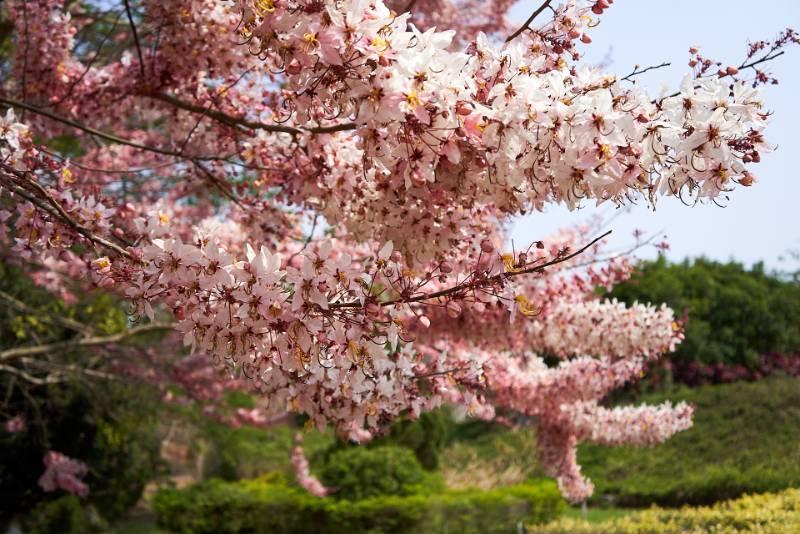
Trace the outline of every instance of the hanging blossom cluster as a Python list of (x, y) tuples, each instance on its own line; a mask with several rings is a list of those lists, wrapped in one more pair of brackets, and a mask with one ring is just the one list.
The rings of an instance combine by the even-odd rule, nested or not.
[[(56, 0), (12, 0), (7, 9), (14, 26), (13, 76), (0, 87), (0, 105), (8, 108), (0, 122), (0, 237), (2, 260), (22, 266), (36, 282), (69, 302), (77, 292), (100, 286), (127, 298), (135, 319), (170, 322), (176, 334), (141, 354), (122, 349), (106, 370), (186, 392), (164, 398), (194, 399), (231, 424), (269, 424), (294, 411), (355, 441), (368, 441), (396, 418), (453, 403), (465, 414), (519, 424), (535, 421), (540, 459), (573, 502), (587, 498), (593, 485), (581, 475), (575, 454), (577, 443), (652, 445), (691, 425), (691, 408), (682, 404), (612, 409), (602, 402), (609, 392), (639, 378), (648, 365), (681, 342), (683, 326), (666, 307), (642, 303), (628, 306), (596, 295), (631, 276), (632, 258), (605, 252), (601, 224), (576, 227), (518, 248), (505, 246), (507, 218), (563, 203), (572, 210), (589, 202), (622, 205), (641, 199), (653, 206), (660, 196), (675, 196), (687, 203), (724, 200), (734, 188), (756, 183), (750, 168), (771, 148), (763, 138), (768, 116), (756, 87), (774, 79), (762, 68), (798, 39), (793, 30), (749, 45), (744, 62), (730, 67), (690, 50), (692, 71), (674, 94), (648, 95), (630, 75), (622, 78), (576, 64), (593, 28), (612, 6), (611, 0), (542, 3), (525, 26), (514, 32), (505, 16), (512, 2), (459, 0), (414, 3), (353, 0), (140, 1), (130, 17), (97, 1), (68, 7)], [(257, 393), (259, 408), (228, 414), (213, 411), (226, 390), (246, 388)], [(323, 495), (299, 449), (292, 457), (300, 480), (311, 492)], [(3, 363), (35, 381), (44, 378), (12, 353)], [(189, 355), (162, 363), (180, 335)], [(54, 139), (75, 139), (82, 151), (64, 151)], [(79, 39), (95, 32), (91, 46)]]
[(291, 462), (297, 476), (298, 483), (304, 488), (312, 494), (319, 497), (323, 497), (327, 495), (329, 491), (320, 480), (313, 476), (310, 471), (310, 465), (305, 455), (302, 445), (302, 434), (298, 433), (295, 437), (295, 446), (292, 451), (291, 456)]

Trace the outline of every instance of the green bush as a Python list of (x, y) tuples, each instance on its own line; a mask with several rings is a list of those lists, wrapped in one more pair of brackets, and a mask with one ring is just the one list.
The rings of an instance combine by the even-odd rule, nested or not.
[(449, 409), (441, 408), (433, 411), (422, 413), (419, 418), (415, 420), (404, 418), (394, 422), (388, 435), (374, 439), (366, 446), (371, 447), (386, 445), (395, 445), (411, 449), (423, 467), (429, 470), (434, 470), (438, 468), (440, 455), (457, 429), (458, 425), (453, 419)]
[(86, 513), (78, 497), (71, 495), (66, 495), (53, 500), (42, 501), (31, 511), (24, 525), (27, 534), (82, 534), (91, 530), (91, 526)]
[(352, 501), (344, 499), (318, 499), (301, 490), (284, 484), (257, 480), (234, 483), (213, 480), (182, 490), (162, 490), (155, 497), (153, 503), (161, 527), (179, 533), (314, 533), (324, 534), (367, 533), (378, 534), (424, 532), (446, 534), (515, 533), (518, 523), (546, 522), (554, 518), (563, 510), (563, 501), (554, 483), (550, 481), (483, 492), (472, 490), (423, 495), (418, 494), (405, 496), (387, 495)]
[(753, 383), (737, 383), (689, 389), (685, 388), (666, 393), (646, 396), (641, 400), (651, 403), (685, 400), (696, 407), (693, 427), (652, 448), (581, 446), (578, 452), (578, 460), (584, 471), (596, 484), (594, 503), (630, 506), (648, 506), (653, 503), (669, 506), (685, 504), (707, 504), (749, 493), (773, 492), (800, 485), (800, 379), (776, 377)]
[(426, 473), (412, 450), (395, 446), (386, 445), (372, 448), (353, 446), (335, 450), (329, 455), (320, 469), (320, 479), (325, 486), (332, 489), (336, 498), (358, 500), (381, 495), (390, 495), (403, 496), (423, 492), (427, 489), (437, 489), (437, 475)]
[[(268, 429), (245, 426), (235, 428), (209, 419), (202, 414), (198, 413), (192, 417), (200, 431), (203, 440), (208, 442), (209, 451), (205, 458), (204, 475), (208, 478), (216, 477), (231, 481), (246, 478), (255, 478), (265, 473), (279, 471), (293, 476), (293, 469), (290, 462), (291, 451), (294, 446), (294, 436), (298, 429), (290, 425), (277, 425)], [(334, 440), (331, 434), (314, 431), (304, 432), (303, 445), (306, 455), (311, 459), (330, 447)]]
[(672, 357), (682, 361), (720, 362), (730, 364), (754, 365), (759, 355), (768, 352), (794, 353), (800, 350), (800, 282), (782, 280), (765, 272), (761, 263), (748, 270), (738, 263), (720, 263), (702, 258), (677, 264), (668, 264), (663, 257), (657, 261), (644, 263), (639, 273), (630, 280), (615, 287), (609, 296), (628, 303), (638, 302), (667, 303), (680, 318), (685, 312), (688, 319), (685, 332), (686, 337)]

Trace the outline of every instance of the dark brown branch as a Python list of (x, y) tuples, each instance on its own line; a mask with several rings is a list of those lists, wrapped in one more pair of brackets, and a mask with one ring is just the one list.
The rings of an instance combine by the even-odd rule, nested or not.
[[(453, 295), (465, 290), (491, 286), (513, 277), (542, 271), (549, 267), (565, 262), (579, 255), (612, 233), (611, 229), (573, 253), (558, 257), (542, 264), (519, 270), (501, 273), (474, 283), (461, 283), (451, 287), (431, 293), (425, 293), (408, 297), (401, 297), (386, 301), (376, 303), (384, 307), (399, 304), (407, 304), (425, 301)], [(330, 308), (358, 308), (363, 306), (360, 302), (355, 302), (334, 303), (330, 304)]]
[[(59, 202), (48, 192), (46, 188), (33, 179), (28, 179), (23, 182), (30, 185), (34, 188), (45, 198), (50, 209), (45, 208), (36, 198), (25, 194), (25, 190), (21, 188), (11, 186), (11, 190), (30, 201), (53, 216), (61, 220), (75, 231), (90, 241), (96, 244), (113, 251), (118, 254), (131, 260), (138, 261), (129, 251), (110, 241), (93, 233), (87, 228), (76, 221), (70, 216)], [(19, 171), (14, 172), (25, 175)], [(9, 170), (4, 164), (5, 170)]]
[(546, 0), (537, 8), (525, 22), (522, 26), (521, 26), (512, 34), (505, 40), (506, 43), (510, 42), (526, 30), (536, 17), (547, 8), (548, 8), (552, 0)]
[(145, 333), (163, 330), (169, 330), (173, 328), (174, 324), (164, 323), (153, 323), (132, 328), (120, 333), (107, 336), (83, 338), (79, 338), (65, 341), (33, 346), (17, 347), (5, 350), (0, 352), (0, 361), (5, 361), (23, 357), (45, 354), (50, 352), (61, 351), (78, 348), (107, 345), (118, 343), (128, 338)]
[(641, 70), (638, 65), (635, 66), (633, 71), (629, 74), (620, 80), (628, 81), (632, 79), (633, 77), (644, 73), (649, 71), (658, 69), (666, 67), (672, 64), (669, 62), (663, 62), (662, 64), (649, 66)]
[(309, 128), (300, 128), (284, 125), (268, 124), (258, 121), (251, 121), (244, 118), (231, 116), (220, 111), (183, 101), (171, 95), (160, 93), (146, 95), (152, 98), (162, 101), (178, 108), (207, 116), (215, 120), (228, 126), (234, 127), (241, 126), (246, 128), (255, 129), (279, 133), (288, 133), (293, 135), (297, 135), (306, 132), (316, 134), (332, 133), (340, 131), (354, 130), (357, 126), (353, 123), (345, 123), (329, 126), (324, 126)]
[(187, 156), (171, 150), (145, 145), (98, 130), (52, 112), (37, 107), (32, 105), (3, 97), (0, 97), (0, 103), (5, 105), (30, 111), (37, 114), (67, 125), (92, 135), (106, 140), (115, 143), (121, 144), (135, 148), (160, 154), (184, 159), (228, 161), (226, 158), (219, 156)]
[(140, 73), (143, 81), (145, 77), (145, 69), (143, 57), (137, 30), (131, 11), (130, 7), (129, 0), (124, 0), (124, 4), (128, 20), (130, 24), (135, 45), (139, 61)]

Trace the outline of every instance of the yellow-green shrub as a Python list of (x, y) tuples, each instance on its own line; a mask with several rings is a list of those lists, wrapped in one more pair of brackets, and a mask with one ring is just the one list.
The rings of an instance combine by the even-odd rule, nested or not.
[(528, 532), (546, 534), (679, 534), (690, 534), (712, 532), (722, 534), (751, 533), (779, 533), (800, 532), (800, 489), (790, 489), (776, 494), (752, 495), (706, 507), (685, 507), (678, 509), (668, 509), (654, 508), (600, 523), (592, 523), (581, 520), (563, 518), (549, 524), (530, 527)]

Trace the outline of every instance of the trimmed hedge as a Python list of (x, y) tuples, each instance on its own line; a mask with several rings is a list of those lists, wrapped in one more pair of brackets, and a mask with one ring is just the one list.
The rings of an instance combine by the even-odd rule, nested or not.
[(669, 510), (655, 508), (599, 523), (573, 519), (563, 518), (550, 524), (528, 527), (528, 532), (544, 534), (675, 534), (712, 532), (717, 533), (779, 533), (800, 532), (800, 489), (790, 489), (777, 494), (769, 494), (749, 496), (707, 507), (673, 509)]
[(554, 483), (546, 481), (483, 492), (475, 490), (449, 491), (433, 495), (377, 496), (355, 501), (317, 498), (299, 489), (277, 482), (258, 479), (235, 483), (213, 480), (182, 490), (167, 489), (157, 492), (153, 502), (160, 526), (174, 532), (199, 534), (210, 533), (305, 533), (324, 534), (367, 533), (378, 534), (423, 532), (444, 534), (515, 533), (519, 523), (542, 523), (553, 519), (563, 511), (564, 503)]

